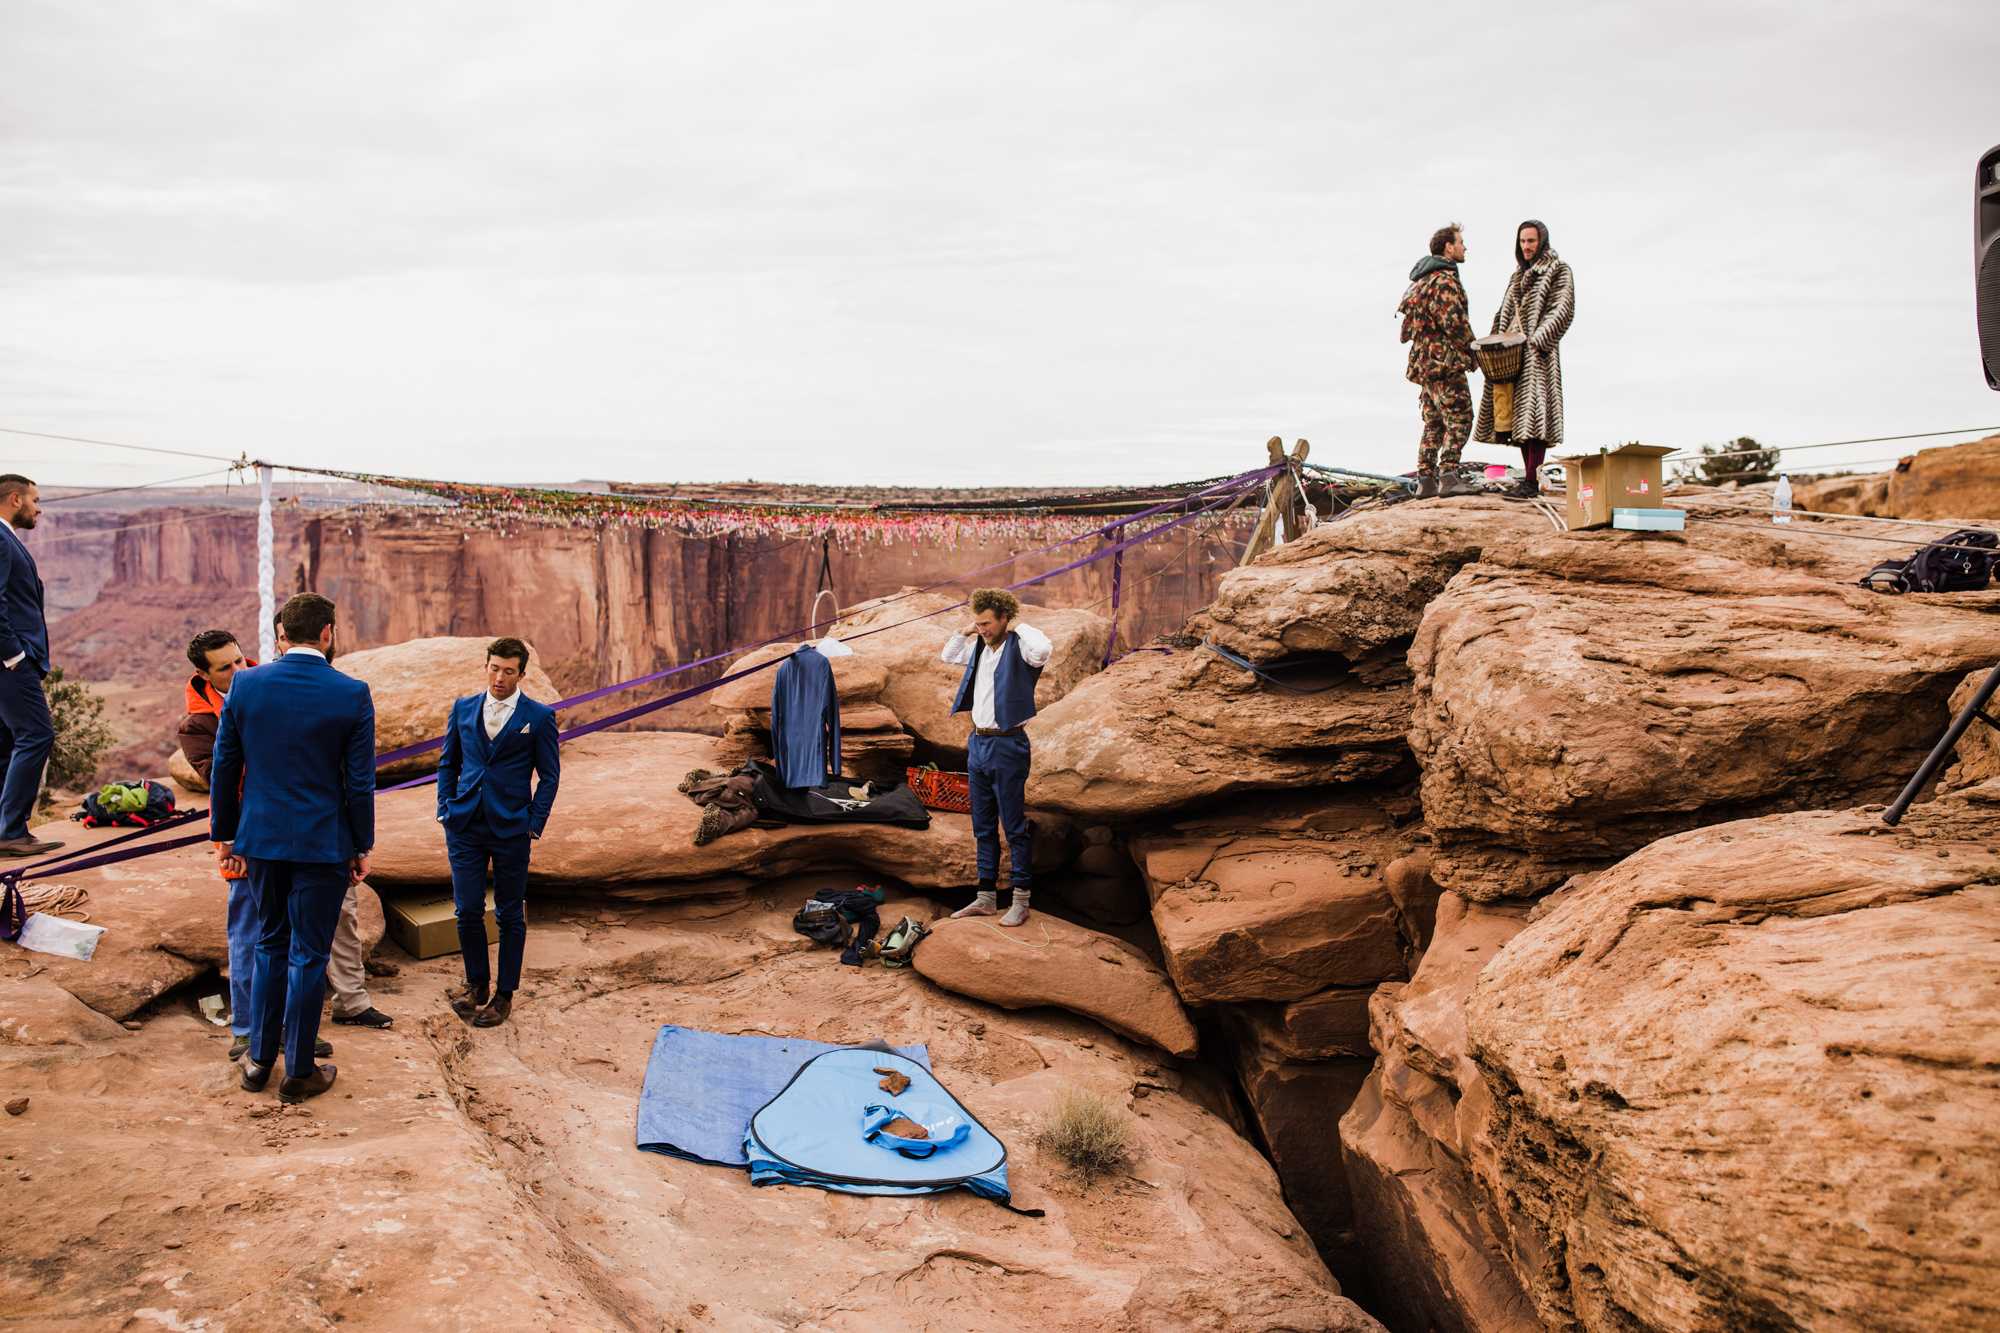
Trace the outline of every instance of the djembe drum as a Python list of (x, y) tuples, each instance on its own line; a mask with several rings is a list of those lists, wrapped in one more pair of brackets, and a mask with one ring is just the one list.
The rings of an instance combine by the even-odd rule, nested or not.
[(1518, 332), (1506, 332), (1478, 338), (1473, 343), (1473, 351), (1485, 378), (1490, 382), (1502, 383), (1514, 381), (1520, 374), (1525, 335)]

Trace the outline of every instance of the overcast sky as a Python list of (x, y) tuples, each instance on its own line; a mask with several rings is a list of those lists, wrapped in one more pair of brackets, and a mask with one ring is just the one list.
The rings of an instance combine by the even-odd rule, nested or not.
[[(888, 484), (1089, 484), (1211, 476), (1257, 464), (1269, 434), (1310, 438), (1316, 460), (1387, 472), (1412, 468), (1419, 422), (1392, 311), (1432, 229), (1461, 220), (1474, 321), (1483, 332), (1501, 297), (1516, 223), (1540, 216), (1575, 275), (1579, 313), (1563, 348), (1570, 448), (1633, 440), (1681, 447), (1747, 434), (1776, 445), (2000, 424), (1976, 362), (1969, 188), (1977, 155), (2000, 138), (2000, 20), (1992, 3), (1469, 4), (429, 3), (255, 4), (0, 0), (0, 425), (333, 468), (468, 479), (780, 480)], [(108, 485), (184, 476), (200, 463), (0, 435), (0, 460), (46, 481)], [(1798, 470), (1917, 447), (1878, 445), (1797, 455)]]

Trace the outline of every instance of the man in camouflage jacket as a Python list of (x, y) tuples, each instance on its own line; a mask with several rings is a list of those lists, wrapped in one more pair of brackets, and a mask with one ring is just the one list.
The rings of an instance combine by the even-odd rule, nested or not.
[(1397, 312), (1403, 316), (1401, 341), (1411, 344), (1406, 378), (1418, 385), (1423, 427), (1418, 466), (1418, 498), (1476, 493), (1477, 488), (1464, 482), (1457, 473), (1460, 457), (1473, 426), (1473, 407), (1466, 376), (1477, 364), (1470, 349), (1474, 338), (1468, 315), (1468, 302), (1457, 271), (1467, 252), (1461, 228), (1455, 224), (1441, 229), (1431, 237), (1430, 254), (1417, 263)]

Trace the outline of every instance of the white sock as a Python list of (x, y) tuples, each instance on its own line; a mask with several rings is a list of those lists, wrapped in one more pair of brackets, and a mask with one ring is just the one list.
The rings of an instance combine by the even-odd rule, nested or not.
[(972, 915), (989, 915), (997, 913), (997, 890), (986, 891), (982, 890), (977, 892), (974, 902), (966, 907), (951, 915), (956, 918)]
[(1024, 888), (1017, 888), (1013, 890), (1012, 904), (1000, 924), (1004, 926), (1020, 926), (1028, 919), (1030, 908), (1030, 891)]

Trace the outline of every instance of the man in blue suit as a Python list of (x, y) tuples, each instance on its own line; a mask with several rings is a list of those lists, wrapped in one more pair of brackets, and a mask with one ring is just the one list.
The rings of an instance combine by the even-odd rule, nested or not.
[(55, 734), (41, 681), (49, 672), (49, 646), (42, 587), (34, 559), (16, 533), (34, 528), (40, 512), (37, 484), (22, 475), (0, 474), (0, 562), (0, 743), (6, 750), (4, 783), (0, 785), (0, 855), (19, 857), (39, 855), (59, 849), (64, 843), (33, 838), (27, 825), (38, 797)]
[[(453, 1001), (454, 1010), (480, 1027), (495, 1027), (507, 1019), (521, 976), (526, 934), (524, 905), (531, 841), (542, 836), (559, 785), (559, 730), (553, 708), (525, 696), (519, 688), (531, 654), (519, 638), (503, 637), (488, 645), (486, 667), (489, 689), (454, 702), (438, 770), (438, 819), (445, 827), (458, 931), (465, 972), (465, 993)], [(489, 866), (499, 935), (499, 976), (493, 985), (485, 926), (485, 901)]]
[(1025, 813), (1025, 786), (1031, 767), (1031, 746), (1023, 725), (1036, 715), (1035, 690), (1054, 645), (1042, 631), (1019, 621), (1020, 603), (1014, 594), (1002, 589), (974, 589), (968, 600), (975, 617), (971, 625), (946, 640), (940, 660), (966, 668), (951, 711), (972, 713), (973, 728), (968, 741), (968, 784), (979, 878), (975, 901), (951, 915), (958, 918), (996, 915), (999, 850), (1003, 830), (1008, 844), (1012, 901), (1000, 925), (1017, 928), (1029, 919), (1031, 891), (1031, 829)]
[(292, 1104), (327, 1091), (338, 1072), (333, 1064), (315, 1065), (314, 1055), (331, 944), (347, 889), (365, 878), (374, 835), (375, 737), (373, 702), (367, 685), (333, 669), (335, 603), (315, 593), (300, 593), (287, 601), (280, 616), (289, 647), (276, 661), (235, 675), (216, 736), (211, 775), (211, 832), (224, 875), (245, 874), (256, 897), (262, 926), (253, 968), (250, 1044), (242, 1060), (242, 1087), (262, 1091), (282, 1046), (286, 1075), (278, 1087), (281, 1100)]

